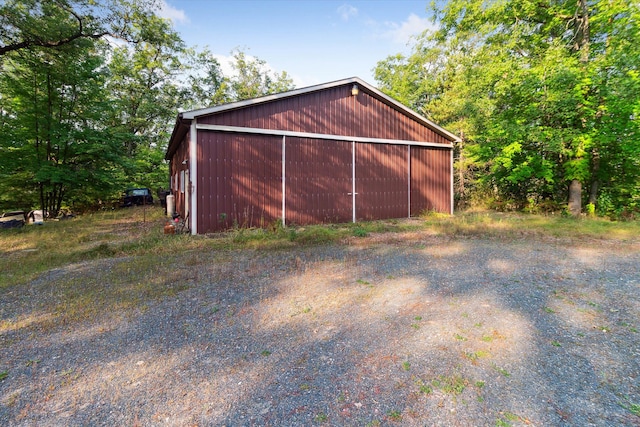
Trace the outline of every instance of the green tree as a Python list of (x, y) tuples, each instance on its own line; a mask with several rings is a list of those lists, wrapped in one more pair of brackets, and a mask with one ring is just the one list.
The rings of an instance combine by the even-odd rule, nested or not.
[(110, 116), (106, 118), (106, 122), (117, 139), (122, 151), (126, 155), (121, 164), (127, 186), (161, 187), (166, 183), (168, 171), (163, 156), (176, 112), (186, 101), (188, 94), (187, 88), (179, 82), (185, 70), (182, 59), (186, 54), (185, 46), (179, 36), (171, 27), (169, 21), (153, 16), (146, 16), (143, 22), (136, 26), (137, 31), (145, 32), (144, 41), (132, 45), (124, 45), (113, 48), (108, 66), (109, 78), (106, 84), (107, 93), (111, 100), (112, 108)]
[(4, 0), (0, 6), (0, 56), (18, 50), (36, 47), (54, 49), (81, 39), (100, 39), (106, 35), (130, 41), (138, 40), (131, 31), (133, 19), (146, 15), (156, 2), (152, 0)]
[(230, 92), (229, 98), (233, 100), (241, 100), (254, 98), (264, 95), (286, 91), (294, 87), (293, 82), (286, 72), (276, 73), (269, 70), (265, 61), (261, 59), (249, 57), (242, 51), (238, 50), (233, 53), (234, 62), (232, 64), (236, 75), (230, 78), (230, 82), (229, 86)]
[(80, 195), (102, 197), (109, 190), (115, 178), (119, 155), (100, 119), (110, 105), (105, 102), (102, 90), (105, 81), (103, 54), (92, 40), (78, 40), (54, 50), (25, 49), (5, 61), (0, 81), (2, 91), (4, 120), (0, 139), (2, 151), (3, 197), (27, 208), (39, 206), (53, 215), (57, 214), (65, 199)]
[(521, 0), (498, 2), (453, 0), (434, 10), (439, 30), (432, 34), (424, 34), (409, 58), (393, 57), (379, 63), (375, 74), (384, 90), (404, 96), (418, 109), (440, 118), (443, 123), (464, 134), (464, 146), (458, 148), (458, 171), (471, 170), (479, 178), (477, 190), (491, 191), (499, 200), (512, 200), (517, 207), (546, 200), (570, 203), (573, 213), (579, 213), (581, 201), (596, 202), (603, 194), (616, 209), (637, 207), (638, 181), (638, 127), (635, 118), (640, 97), (638, 87), (638, 50), (632, 47), (639, 41), (638, 4), (627, 0), (599, 1), (543, 1)]

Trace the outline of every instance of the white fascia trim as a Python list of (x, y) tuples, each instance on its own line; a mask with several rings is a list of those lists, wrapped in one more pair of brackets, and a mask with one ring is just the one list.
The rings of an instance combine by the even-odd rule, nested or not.
[(194, 119), (190, 127), (189, 152), (189, 178), (191, 182), (191, 192), (189, 195), (189, 201), (191, 206), (189, 207), (189, 215), (192, 236), (197, 234), (197, 206), (198, 202), (197, 191), (197, 179), (198, 181), (197, 168), (197, 120)]
[(219, 125), (200, 124), (195, 124), (196, 129), (201, 130), (255, 134), (293, 137), (355, 142), (389, 144), (420, 146), (432, 147), (448, 149), (452, 149), (454, 145), (431, 142), (400, 140), (349, 136), (322, 134), (281, 130), (279, 130)]

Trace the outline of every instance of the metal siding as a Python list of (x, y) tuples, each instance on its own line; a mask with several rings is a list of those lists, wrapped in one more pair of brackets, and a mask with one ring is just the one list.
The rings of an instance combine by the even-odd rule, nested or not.
[[(185, 171), (188, 170), (188, 165), (182, 163), (189, 160), (189, 133), (187, 133), (172, 157), (171, 162), (170, 176), (174, 176), (177, 174), (179, 178), (181, 171)], [(177, 191), (173, 191), (175, 203), (175, 210), (184, 218), (186, 212), (185, 201), (185, 194), (179, 191), (180, 187), (179, 185)]]
[[(282, 216), (282, 137), (276, 136), (240, 134), (198, 130), (198, 232), (207, 232), (230, 228), (235, 224), (246, 226), (264, 226)], [(445, 138), (363, 91), (356, 97), (350, 95), (351, 85), (301, 95), (198, 118), (198, 123), (249, 127), (350, 136), (449, 143)], [(356, 219), (376, 219), (406, 217), (409, 211), (413, 216), (427, 210), (451, 212), (451, 150), (414, 146), (409, 149), (410, 179), (408, 175), (407, 145), (356, 143)], [(286, 136), (286, 221), (290, 224), (306, 224), (332, 222), (349, 222), (352, 218), (352, 143), (343, 141), (334, 141)], [(180, 164), (188, 155), (188, 136), (174, 154), (171, 164), (172, 171), (187, 167)], [(179, 194), (175, 201), (179, 211), (184, 209), (184, 197)]]
[(430, 210), (445, 213), (450, 213), (451, 205), (450, 191), (452, 191), (450, 181), (450, 171), (449, 167), (450, 155), (448, 150), (413, 146), (411, 149), (411, 215), (414, 216)]
[(436, 142), (447, 142), (433, 131), (363, 91), (354, 97), (350, 93), (351, 85), (344, 85), (320, 91), (223, 112), (198, 118), (198, 123), (238, 126), (340, 135)]
[(346, 142), (296, 138), (286, 138), (286, 194), (287, 224), (308, 224), (334, 222), (348, 222), (351, 218), (351, 183), (351, 144)]
[(401, 145), (379, 144), (362, 144), (356, 144), (356, 215), (358, 220), (369, 220), (406, 217), (408, 213), (408, 199), (407, 195), (408, 181), (407, 147)]
[(280, 210), (282, 194), (281, 187), (281, 138), (272, 136), (250, 135), (232, 135), (220, 132), (198, 131), (199, 150), (198, 225), (199, 232), (211, 232), (230, 228), (235, 225), (250, 227), (263, 227), (280, 218)]

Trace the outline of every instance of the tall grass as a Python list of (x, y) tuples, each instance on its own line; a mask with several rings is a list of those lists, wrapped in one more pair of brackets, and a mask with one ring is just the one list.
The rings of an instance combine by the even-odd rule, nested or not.
[(183, 235), (163, 235), (163, 227), (166, 220), (161, 209), (147, 207), (116, 210), (85, 215), (71, 220), (46, 223), (42, 226), (30, 226), (15, 230), (0, 230), (0, 288), (32, 280), (43, 272), (73, 263), (102, 258), (149, 256), (154, 263), (188, 251), (205, 251), (215, 249), (272, 249), (332, 243), (349, 238), (366, 238), (372, 234), (414, 232), (424, 231), (433, 234), (453, 236), (473, 236), (506, 239), (549, 237), (574, 241), (597, 239), (614, 239), (620, 241), (638, 240), (640, 233), (640, 222), (616, 222), (594, 218), (577, 219), (552, 216), (482, 212), (458, 213), (454, 216), (429, 214), (410, 220), (393, 220), (298, 227), (284, 227), (277, 225), (265, 230), (240, 229), (210, 237)]

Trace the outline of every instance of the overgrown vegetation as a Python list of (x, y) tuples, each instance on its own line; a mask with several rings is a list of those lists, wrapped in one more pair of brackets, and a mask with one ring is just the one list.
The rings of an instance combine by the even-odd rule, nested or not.
[(640, 55), (640, 7), (637, 1), (619, 0), (538, 1), (534, 0), (491, 2), (483, 0), (450, 0), (431, 3), (435, 26), (418, 37), (410, 55), (394, 55), (378, 63), (374, 74), (382, 90), (457, 134), (462, 139), (455, 146), (455, 172), (456, 200), (459, 206), (481, 205), (498, 210), (527, 210), (533, 212), (563, 211), (576, 215), (581, 212), (616, 218), (634, 218), (640, 216)]
[[(158, 2), (151, 0), (128, 1), (124, 0), (8, 0), (0, 3), (0, 132), (0, 211), (42, 209), (55, 217), (62, 208), (80, 211), (117, 202), (121, 192), (128, 187), (147, 187), (154, 190), (167, 185), (168, 169), (163, 157), (178, 110), (204, 107), (291, 89), (294, 85), (286, 73), (277, 74), (267, 68), (265, 61), (250, 56), (239, 50), (232, 52), (234, 75), (223, 74), (221, 65), (209, 49), (197, 51), (186, 46), (169, 21), (158, 16)], [(120, 39), (118, 43), (110, 42), (106, 36)]]
[(541, 238), (583, 240), (590, 244), (591, 240), (604, 239), (620, 241), (636, 241), (640, 235), (640, 222), (615, 222), (597, 218), (574, 219), (557, 216), (479, 212), (458, 213), (454, 216), (430, 215), (408, 220), (394, 220), (341, 224), (319, 225), (301, 227), (276, 225), (268, 229), (238, 229), (210, 236), (163, 235), (163, 226), (166, 221), (160, 208), (138, 208), (102, 211), (63, 221), (47, 221), (44, 226), (29, 226), (22, 229), (0, 230), (0, 272), (0, 288), (34, 279), (43, 272), (65, 265), (95, 259), (119, 257), (134, 257), (140, 262), (151, 265), (161, 263), (166, 257), (193, 252), (198, 253), (211, 249), (257, 249), (274, 250), (291, 247), (346, 242), (357, 243), (384, 233), (390, 234), (424, 232), (430, 235), (465, 236), (506, 239)]

